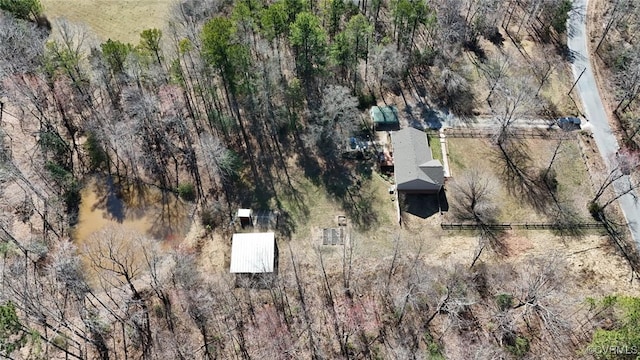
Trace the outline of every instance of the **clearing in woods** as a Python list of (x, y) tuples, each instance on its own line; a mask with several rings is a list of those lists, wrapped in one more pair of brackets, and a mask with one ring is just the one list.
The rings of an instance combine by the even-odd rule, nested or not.
[[(365, 181), (368, 205), (375, 212), (370, 227), (365, 231), (353, 229), (351, 235), (354, 248), (354, 263), (363, 270), (388, 265), (393, 255), (394, 239), (397, 235), (407, 252), (420, 255), (428, 262), (434, 264), (469, 263), (478, 243), (472, 232), (447, 232), (440, 229), (439, 224), (447, 215), (434, 214), (426, 219), (407, 214), (404, 228), (399, 228), (395, 221), (395, 205), (387, 191), (390, 184), (374, 173), (371, 181)], [(554, 253), (566, 259), (572, 276), (568, 281), (567, 290), (581, 295), (603, 295), (613, 291), (634, 291), (628, 287), (628, 268), (612, 247), (606, 237), (596, 233), (590, 233), (579, 239), (561, 238), (547, 231), (512, 231), (507, 241), (508, 256), (500, 257), (487, 252), (483, 259), (489, 262), (504, 262), (517, 264), (528, 256), (547, 256)], [(109, 38), (137, 44), (141, 30), (152, 28), (164, 28), (173, 0), (140, 1), (135, 0), (41, 0), (46, 14), (54, 25), (58, 18), (64, 17), (74, 22), (86, 24), (103, 41)], [(302, 197), (298, 202), (282, 197), (283, 204), (296, 222), (290, 242), (281, 242), (281, 271), (287, 271), (290, 244), (299, 261), (309, 264), (317, 264), (318, 250), (326, 257), (331, 272), (340, 272), (344, 248), (340, 246), (320, 246), (316, 235), (321, 228), (335, 226), (335, 216), (345, 213), (338, 200), (300, 174), (295, 174), (293, 184)], [(558, 174), (561, 191), (570, 198), (586, 218), (583, 194), (590, 194), (586, 173), (579, 160), (579, 150), (574, 142), (567, 142), (563, 147)], [(216, 235), (206, 236), (199, 222), (195, 221), (189, 233), (180, 245), (187, 248), (198, 248), (198, 240), (207, 239), (201, 243), (203, 268), (224, 272), (228, 270), (229, 240)], [(487, 144), (478, 139), (454, 139), (450, 145), (454, 176), (478, 160), (477, 152), (470, 149), (487, 149)], [(539, 221), (533, 213), (506, 193), (502, 193), (505, 220)], [(530, 141), (534, 162), (547, 162), (554, 145), (538, 141)], [(573, 113), (572, 106), (561, 106), (561, 113)], [(561, 84), (568, 84), (562, 71), (558, 76)], [(487, 163), (485, 168), (493, 168), (489, 157), (482, 157)]]
[(172, 0), (41, 0), (45, 13), (55, 28), (58, 18), (65, 18), (75, 23), (86, 24), (98, 37), (102, 42), (110, 38), (116, 40), (137, 44), (139, 40), (139, 35), (143, 30), (151, 28), (163, 29), (168, 19), (171, 5), (175, 2)]
[[(450, 137), (447, 139), (452, 178), (449, 182), (453, 182), (472, 169), (479, 170), (481, 174), (496, 183), (494, 187), (496, 200), (501, 209), (500, 221), (508, 223), (515, 222), (550, 222), (554, 220), (538, 212), (529, 204), (522, 201), (522, 197), (513, 185), (507, 183), (503, 177), (504, 161), (499, 156), (497, 149), (488, 139), (472, 138), (458, 138)], [(555, 150), (559, 146), (557, 154), (552, 167), (556, 174), (555, 178), (557, 182), (557, 198), (562, 202), (572, 207), (581, 222), (587, 223), (594, 222), (587, 210), (587, 205), (593, 194), (593, 189), (589, 179), (588, 171), (582, 159), (579, 145), (577, 139), (565, 140), (527, 139), (522, 144), (530, 161), (522, 165), (531, 166), (538, 171), (543, 171), (549, 166)], [(450, 185), (447, 189), (447, 198), (450, 204), (454, 200), (453, 193), (456, 188)], [(445, 221), (454, 221), (453, 217), (448, 217)]]

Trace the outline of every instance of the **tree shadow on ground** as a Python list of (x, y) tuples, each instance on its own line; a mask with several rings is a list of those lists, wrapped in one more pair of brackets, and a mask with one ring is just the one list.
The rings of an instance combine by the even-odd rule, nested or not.
[(564, 239), (581, 239), (586, 233), (585, 229), (580, 225), (586, 222), (585, 221), (578, 211), (569, 204), (565, 203), (557, 203), (557, 210), (554, 214), (550, 216), (551, 222), (556, 226), (552, 231), (553, 234)]
[[(280, 234), (286, 239), (290, 239), (292, 235), (296, 230), (296, 224), (291, 215), (288, 211), (281, 211), (278, 218), (277, 229)], [(278, 206), (281, 207), (281, 205)]]
[(125, 218), (125, 203), (121, 196), (120, 191), (114, 183), (112, 176), (97, 176), (95, 179), (95, 184), (92, 189), (96, 197), (96, 201), (91, 210), (100, 209), (105, 210), (111, 218), (119, 223), (123, 222)]
[(615, 219), (608, 216), (604, 211), (601, 210), (593, 214), (594, 218), (603, 224), (608, 235), (617, 252), (621, 254), (628, 263), (632, 271), (632, 276), (640, 274), (640, 255), (636, 249), (635, 244), (629, 233), (629, 229), (626, 228), (628, 224), (622, 223), (618, 223)]
[(574, 4), (568, 15), (575, 17), (578, 21), (578, 25), (573, 21), (568, 21), (566, 31), (567, 37), (571, 38), (577, 36), (580, 29), (579, 22), (584, 20), (586, 16), (586, 9), (584, 5), (577, 6), (579, 5)]
[(372, 178), (372, 161), (365, 159), (348, 161), (337, 156), (337, 152), (327, 152), (319, 154), (317, 159), (307, 155), (300, 156), (300, 164), (304, 170), (304, 174), (314, 185), (323, 187), (331, 198), (340, 204), (345, 213), (356, 227), (366, 230), (376, 223), (378, 216), (377, 209), (372, 205), (375, 198), (368, 187)]
[(341, 206), (356, 227), (365, 230), (369, 229), (376, 221), (378, 217), (377, 210), (372, 204), (374, 200), (374, 196), (369, 190), (371, 178), (371, 163), (365, 160), (362, 160), (352, 166), (348, 166), (342, 161), (335, 161), (333, 166), (328, 166), (322, 177), (323, 183), (329, 194), (342, 205)]
[(509, 139), (502, 144), (497, 146), (494, 162), (502, 167), (501, 177), (510, 195), (523, 199), (539, 213), (547, 214), (552, 207), (554, 196), (547, 186), (543, 182), (543, 169), (539, 169), (533, 166), (533, 162), (529, 154), (530, 150), (526, 144), (512, 139)]
[(421, 130), (426, 128), (435, 129), (439, 129), (442, 127), (443, 123), (442, 119), (437, 111), (433, 109), (423, 102), (419, 102), (414, 105), (406, 104), (403, 110), (408, 120), (408, 126)]
[(429, 129), (433, 129), (437, 130), (443, 127), (443, 119), (440, 113), (436, 111), (431, 108), (424, 106), (421, 112), (421, 117), (424, 121)]
[(490, 27), (483, 32), (482, 36), (493, 44), (500, 48), (502, 48), (506, 39), (504, 38), (497, 27)]
[(473, 118), (469, 116), (457, 116), (453, 114), (445, 107), (440, 108), (430, 106), (424, 103), (418, 103), (413, 106), (407, 105), (404, 110), (408, 117), (409, 126), (419, 129), (424, 129), (439, 130), (446, 124), (450, 126), (464, 126), (472, 123)]
[(463, 41), (462, 45), (464, 50), (472, 52), (478, 58), (480, 62), (486, 62), (487, 58), (486, 52), (480, 43), (478, 36), (474, 36), (466, 41)]
[(320, 164), (317, 159), (305, 153), (300, 155), (298, 161), (298, 165), (302, 167), (305, 177), (310, 180), (316, 185), (320, 183), (320, 178), (323, 172)]

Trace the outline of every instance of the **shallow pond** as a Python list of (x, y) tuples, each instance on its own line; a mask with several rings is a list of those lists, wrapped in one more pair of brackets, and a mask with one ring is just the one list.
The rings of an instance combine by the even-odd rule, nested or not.
[(93, 177), (84, 187), (81, 192), (81, 203), (79, 208), (78, 221), (73, 232), (73, 238), (78, 248), (88, 245), (87, 242), (95, 233), (108, 226), (117, 228), (121, 227), (129, 231), (134, 231), (160, 241), (171, 243), (180, 241), (187, 232), (190, 222), (189, 210), (190, 206), (181, 201), (173, 194), (162, 193), (159, 189), (148, 187), (129, 191), (127, 197), (119, 196), (116, 186), (109, 177)]

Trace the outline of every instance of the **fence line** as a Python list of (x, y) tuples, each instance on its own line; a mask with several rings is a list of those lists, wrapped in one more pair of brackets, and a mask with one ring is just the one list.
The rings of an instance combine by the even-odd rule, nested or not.
[(483, 226), (492, 230), (507, 230), (516, 229), (539, 230), (557, 230), (578, 228), (583, 229), (604, 229), (604, 225), (600, 223), (581, 223), (568, 225), (549, 223), (512, 223), (492, 224), (484, 225), (472, 223), (441, 223), (441, 228), (444, 230), (476, 230)]
[[(523, 139), (532, 138), (566, 140), (576, 139), (578, 133), (572, 132), (562, 132), (554, 130), (532, 130), (526, 131), (515, 131), (510, 134), (515, 138)], [(454, 138), (490, 138), (495, 136), (495, 132), (487, 130), (471, 129), (455, 129), (449, 128), (444, 130), (446, 136)], [(436, 132), (428, 133), (437, 136)]]

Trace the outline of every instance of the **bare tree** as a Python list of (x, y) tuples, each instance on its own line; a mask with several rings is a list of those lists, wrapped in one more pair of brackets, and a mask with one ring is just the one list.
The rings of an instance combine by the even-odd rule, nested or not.
[(481, 255), (485, 247), (488, 246), (494, 251), (499, 254), (503, 254), (506, 250), (503, 241), (505, 235), (503, 231), (496, 227), (500, 210), (495, 201), (496, 183), (497, 179), (492, 179), (483, 174), (478, 169), (471, 169), (455, 181), (453, 185), (454, 191), (452, 208), (454, 215), (458, 220), (465, 221), (470, 221), (476, 224), (478, 228), (478, 246), (471, 265), (472, 268)]
[(337, 151), (347, 137), (354, 134), (358, 127), (360, 119), (357, 108), (358, 102), (349, 89), (343, 86), (337, 86), (331, 85), (326, 87), (323, 91), (322, 103), (314, 117), (314, 120), (309, 127), (309, 136), (313, 141), (314, 145), (321, 150), (323, 154), (332, 158), (336, 157)]
[(532, 78), (523, 74), (516, 74), (513, 70), (510, 77), (501, 77), (502, 81), (498, 82), (495, 86), (495, 101), (491, 106), (491, 110), (499, 128), (496, 138), (497, 145), (505, 145), (507, 141), (511, 139), (510, 135), (513, 130), (513, 125), (516, 121), (524, 119), (531, 115), (537, 113), (537, 103), (534, 96), (535, 94)]
[(564, 316), (562, 286), (565, 275), (565, 264), (559, 257), (555, 256), (541, 258), (532, 258), (528, 260), (525, 267), (520, 273), (520, 278), (515, 288), (513, 310), (518, 310), (522, 319), (531, 333), (541, 329), (544, 340), (553, 353), (563, 353), (570, 342), (570, 325)]
[(396, 50), (392, 44), (385, 46), (376, 46), (372, 49), (369, 62), (373, 75), (368, 81), (371, 86), (379, 91), (384, 102), (384, 92), (390, 90), (395, 91), (399, 90), (401, 81), (403, 80), (407, 66), (406, 57)]
[(95, 271), (100, 285), (105, 292), (111, 304), (109, 308), (112, 313), (121, 324), (123, 331), (127, 325), (133, 327), (132, 341), (141, 348), (143, 358), (148, 358), (152, 355), (153, 337), (148, 300), (148, 295), (140, 286), (138, 282), (144, 271), (144, 263), (140, 256), (147, 239), (134, 232), (130, 232), (117, 228), (107, 228), (94, 235), (94, 246), (88, 250), (88, 256)]
[[(640, 188), (640, 182), (634, 180), (634, 177), (628, 175), (636, 171), (640, 168), (640, 157), (636, 154), (629, 150), (623, 150), (616, 153), (612, 161), (612, 167), (607, 174), (589, 204), (590, 211), (595, 217), (602, 218), (605, 209), (614, 202), (623, 196), (630, 194), (637, 200), (636, 190)], [(613, 194), (609, 191), (612, 190)]]
[(504, 78), (509, 74), (511, 56), (509, 52), (502, 52), (493, 57), (489, 58), (484, 62), (476, 64), (483, 74), (489, 86), (490, 90), (486, 100), (490, 108), (492, 106), (491, 97), (498, 86), (504, 82)]
[(42, 60), (43, 48), (44, 42), (46, 38), (46, 33), (37, 28), (34, 24), (16, 19), (4, 13), (0, 13), (0, 50), (0, 73), (5, 80), (12, 80), (9, 75), (25, 74), (34, 71)]
[(488, 224), (495, 223), (500, 212), (499, 208), (495, 202), (496, 183), (497, 179), (493, 179), (482, 173), (477, 169), (474, 168), (467, 171), (458, 178), (456, 178), (453, 186), (453, 198), (455, 201), (452, 205), (454, 215), (458, 220), (465, 221), (471, 221), (484, 224)]
[[(614, 110), (615, 114), (625, 113), (633, 103), (637, 100), (640, 93), (640, 59), (633, 57), (621, 67), (621, 71), (615, 75), (615, 81), (622, 91), (619, 97), (620, 99)], [(632, 51), (634, 53), (640, 50), (640, 43), (637, 43)], [(633, 135), (628, 137), (632, 139)], [(634, 134), (638, 132), (638, 129)]]
[(184, 301), (186, 306), (186, 312), (191, 319), (195, 324), (201, 336), (201, 345), (198, 351), (202, 350), (206, 359), (213, 359), (217, 357), (215, 346), (211, 346), (216, 342), (213, 336), (215, 313), (210, 310), (216, 306), (216, 299), (212, 295), (207, 283), (195, 266), (193, 257), (180, 254), (174, 254), (174, 266), (172, 270), (172, 276), (181, 292), (181, 297)]
[(438, 94), (437, 97), (441, 104), (459, 116), (464, 117), (471, 115), (475, 104), (475, 98), (470, 84), (465, 75), (463, 68), (454, 68), (447, 65), (442, 65), (439, 76), (437, 79), (435, 88)]
[(214, 185), (219, 184), (227, 177), (234, 175), (234, 166), (232, 156), (224, 144), (216, 137), (212, 135), (206, 134), (200, 137), (200, 146), (197, 153), (198, 157), (202, 160), (210, 180)]
[(611, 30), (612, 26), (616, 25), (627, 15), (631, 12), (631, 5), (632, 1), (626, 0), (615, 0), (613, 7), (614, 8), (608, 9), (607, 13), (609, 17), (605, 26), (601, 37), (595, 49), (596, 54), (600, 50), (601, 46)]

